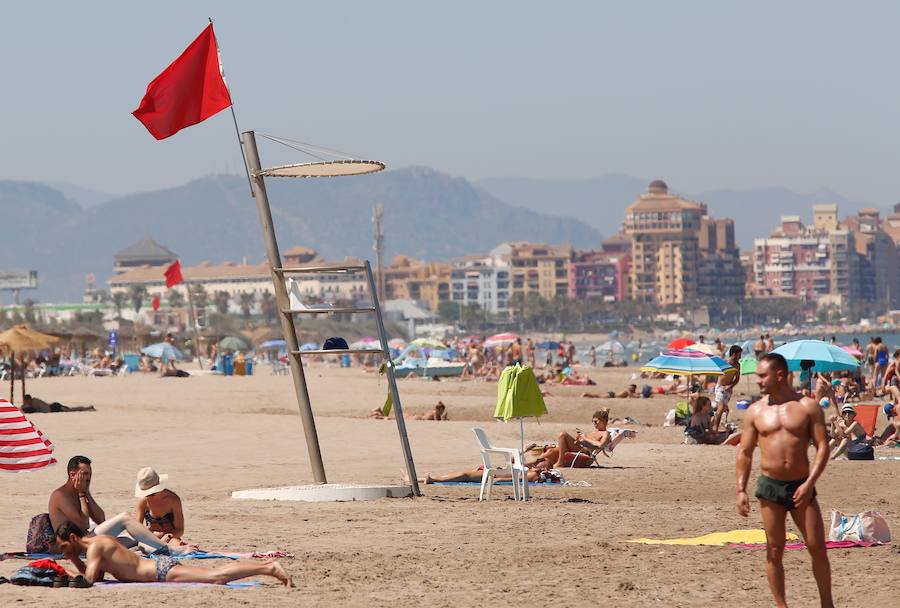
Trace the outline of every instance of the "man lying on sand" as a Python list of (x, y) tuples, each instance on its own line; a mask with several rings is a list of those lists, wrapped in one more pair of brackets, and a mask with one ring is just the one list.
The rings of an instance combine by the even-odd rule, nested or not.
[(96, 411), (93, 406), (66, 406), (57, 402), (49, 403), (38, 398), (33, 397), (29, 394), (25, 394), (23, 399), (22, 412), (27, 414), (32, 413), (49, 413), (79, 411)]
[[(292, 581), (280, 564), (274, 560), (261, 563), (249, 562), (236, 562), (211, 569), (185, 565), (169, 555), (150, 559), (142, 558), (122, 546), (115, 538), (105, 535), (87, 537), (83, 529), (67, 520), (55, 529), (56, 541), (69, 559), (89, 583), (102, 581), (106, 572), (121, 582), (153, 582), (225, 584), (237, 580), (253, 576), (268, 576), (278, 579), (284, 586), (293, 587)], [(86, 563), (79, 558), (82, 552), (86, 554)]]
[[(423, 413), (418, 414), (408, 413), (404, 413), (404, 418), (408, 420), (419, 420), (436, 421), (449, 420), (448, 416), (446, 412), (446, 406), (440, 400), (434, 408)], [(384, 416), (382, 408), (375, 408), (370, 411), (369, 416), (376, 419), (388, 419), (389, 417)]]
[[(48, 510), (51, 526), (55, 530), (65, 522), (73, 522), (79, 529), (88, 530), (87, 535), (108, 535), (116, 537), (126, 531), (132, 539), (122, 539), (131, 546), (136, 541), (162, 553), (178, 554), (190, 551), (190, 547), (170, 547), (127, 512), (123, 512), (109, 519), (90, 493), (90, 487), (92, 475), (91, 460), (83, 456), (74, 456), (69, 461), (67, 467), (68, 478), (65, 484), (54, 490), (49, 501)], [(72, 562), (72, 555), (66, 555)], [(91, 529), (91, 521), (96, 525)]]

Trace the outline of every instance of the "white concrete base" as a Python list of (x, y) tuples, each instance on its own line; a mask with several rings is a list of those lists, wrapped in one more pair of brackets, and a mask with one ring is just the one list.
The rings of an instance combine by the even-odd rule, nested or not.
[(383, 498), (399, 498), (412, 496), (411, 486), (405, 485), (328, 484), (249, 489), (232, 492), (232, 499), (269, 500), (319, 502), (334, 502), (372, 500)]

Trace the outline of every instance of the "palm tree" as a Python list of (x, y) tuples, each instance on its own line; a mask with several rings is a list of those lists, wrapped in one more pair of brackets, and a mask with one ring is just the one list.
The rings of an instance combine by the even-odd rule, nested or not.
[(275, 322), (277, 319), (278, 311), (277, 302), (274, 296), (274, 294), (268, 291), (263, 291), (260, 298), (260, 307), (262, 315), (267, 322)]
[(129, 289), (128, 295), (135, 313), (139, 313), (144, 301), (148, 295), (148, 289), (143, 285), (132, 285)]
[(214, 294), (214, 304), (216, 309), (219, 314), (224, 315), (228, 313), (231, 296), (227, 291), (216, 291)]
[(121, 318), (121, 313), (126, 303), (128, 298), (127, 294), (123, 291), (116, 291), (112, 296), (112, 302), (114, 307), (116, 311), (116, 318)]
[(251, 309), (255, 301), (255, 295), (251, 292), (241, 292), (239, 295), (240, 305), (242, 313), (245, 318), (249, 318), (251, 313)]
[(168, 303), (171, 308), (180, 308), (184, 306), (185, 298), (184, 294), (179, 290), (173, 289), (168, 291), (167, 298)]

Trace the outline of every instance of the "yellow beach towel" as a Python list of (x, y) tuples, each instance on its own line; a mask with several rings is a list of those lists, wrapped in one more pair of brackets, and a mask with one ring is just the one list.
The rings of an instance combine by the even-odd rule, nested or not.
[[(661, 539), (641, 538), (628, 541), (633, 543), (667, 545), (683, 545), (696, 546), (700, 545), (719, 546), (740, 543), (754, 544), (766, 542), (765, 530), (760, 529), (743, 529), (724, 532), (716, 532), (697, 537), (668, 539)], [(787, 533), (786, 537), (789, 542), (799, 538), (795, 534)]]

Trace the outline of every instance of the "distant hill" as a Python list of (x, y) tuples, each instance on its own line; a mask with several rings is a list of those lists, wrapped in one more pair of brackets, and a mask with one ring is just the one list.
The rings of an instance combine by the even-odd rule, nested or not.
[[(558, 213), (578, 218), (608, 235), (618, 229), (624, 217), (624, 208), (640, 194), (645, 192), (650, 179), (617, 174), (609, 174), (597, 178), (581, 180), (548, 180), (529, 178), (489, 178), (478, 181), (477, 186), (503, 200), (535, 210), (552, 208)], [(730, 217), (736, 221), (736, 236), (740, 246), (746, 248), (751, 247), (754, 238), (768, 235), (778, 223), (781, 215), (798, 215), (811, 222), (812, 203), (838, 202), (841, 217), (855, 213), (862, 207), (880, 207), (869, 203), (849, 200), (839, 194), (826, 189), (807, 194), (797, 193), (782, 187), (770, 187), (741, 190), (713, 190), (697, 193), (689, 193), (679, 189), (675, 180), (668, 182), (671, 190), (689, 199), (705, 202), (708, 206), (710, 214), (716, 217)], [(883, 212), (889, 211), (886, 207), (881, 207)]]
[(116, 198), (117, 195), (98, 191), (65, 182), (48, 182), (47, 185), (61, 192), (68, 199), (78, 203), (83, 208), (88, 208)]
[[(221, 175), (202, 178), (175, 188), (125, 196), (84, 209), (57, 190), (38, 183), (0, 181), (0, 235), (6, 248), (0, 266), (39, 270), (40, 290), (29, 295), (45, 301), (80, 299), (87, 273), (94, 273), (100, 283), (110, 276), (113, 254), (143, 237), (151, 237), (176, 252), (185, 263), (264, 260), (262, 237), (254, 199), (250, 198), (246, 177)], [(372, 260), (372, 206), (379, 201), (385, 205), (386, 252), (389, 257), (401, 253), (429, 260), (443, 260), (468, 253), (483, 252), (506, 240), (528, 240), (595, 248), (601, 240), (600, 232), (575, 219), (548, 215), (512, 206), (473, 186), (463, 178), (452, 177), (424, 167), (413, 167), (364, 176), (325, 180), (269, 180), (267, 184), (281, 250), (306, 244), (332, 260), (354, 255)]]

